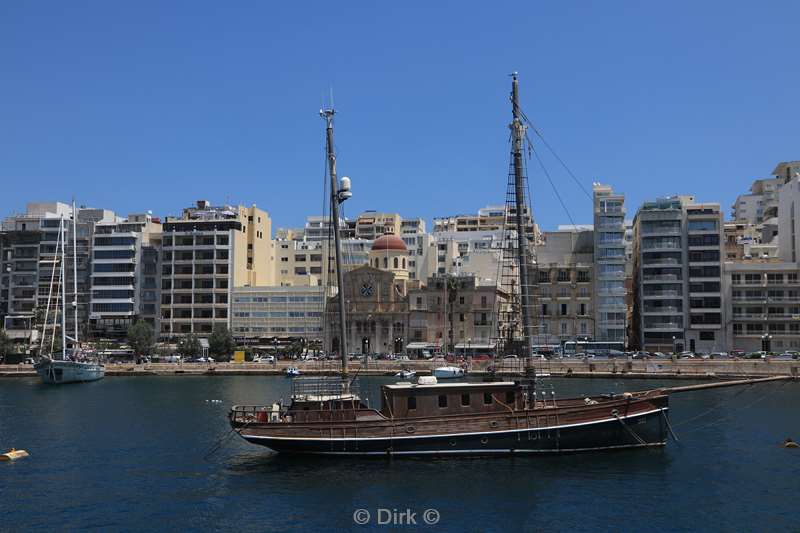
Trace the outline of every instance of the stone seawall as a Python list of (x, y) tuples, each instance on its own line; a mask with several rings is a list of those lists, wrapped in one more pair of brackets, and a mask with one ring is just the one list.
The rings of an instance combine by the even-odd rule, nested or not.
[[(552, 361), (536, 362), (535, 369), (540, 373), (548, 373), (553, 376), (598, 377), (672, 378), (707, 379), (737, 377), (789, 376), (800, 377), (800, 360), (677, 360), (661, 359), (639, 360), (612, 359), (607, 360), (557, 359)], [(184, 363), (180, 364), (156, 363), (138, 365), (130, 364), (106, 364), (106, 376), (184, 375), (282, 375), (288, 366), (297, 366), (303, 374), (312, 375), (336, 374), (340, 367), (337, 361), (310, 362), (280, 361), (276, 364), (252, 363)], [(413, 369), (422, 374), (430, 373), (433, 368), (450, 364), (439, 361), (376, 361), (363, 364), (353, 361), (350, 365), (350, 373), (362, 375), (392, 375), (403, 368)], [(524, 360), (507, 360), (496, 363), (495, 369), (499, 375), (514, 377), (523, 375), (525, 371)], [(31, 365), (0, 365), (0, 377), (30, 377), (36, 375)], [(472, 362), (468, 372), (477, 375), (485, 374), (492, 363), (488, 361)]]

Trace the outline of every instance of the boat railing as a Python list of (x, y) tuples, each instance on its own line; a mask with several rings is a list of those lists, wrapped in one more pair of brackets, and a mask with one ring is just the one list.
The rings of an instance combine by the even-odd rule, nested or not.
[(351, 398), (358, 395), (359, 389), (358, 380), (339, 377), (321, 376), (295, 378), (292, 382), (292, 398), (304, 397), (308, 398), (311, 397), (332, 399), (341, 398)]

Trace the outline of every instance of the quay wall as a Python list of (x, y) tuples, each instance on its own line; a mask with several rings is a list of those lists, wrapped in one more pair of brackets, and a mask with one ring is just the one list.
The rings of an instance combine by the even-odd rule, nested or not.
[[(707, 379), (738, 377), (800, 376), (800, 360), (679, 360), (661, 359), (639, 360), (614, 359), (606, 360), (558, 359), (534, 364), (538, 373), (546, 372), (554, 376), (593, 377), (670, 378)], [(335, 361), (280, 361), (275, 364), (260, 363), (190, 363), (110, 364), (106, 365), (106, 376), (169, 375), (282, 375), (288, 366), (296, 366), (306, 375), (321, 375), (338, 373), (339, 363)], [(392, 375), (404, 368), (413, 369), (422, 374), (430, 373), (432, 369), (449, 363), (429, 361), (376, 361), (363, 364), (352, 360), (349, 366), (351, 374), (368, 375)], [(525, 371), (524, 360), (508, 360), (496, 363), (495, 369), (500, 376), (522, 376)], [(28, 377), (36, 375), (31, 365), (0, 365), (0, 377)], [(491, 361), (472, 362), (468, 369), (471, 374), (479, 375), (486, 374)]]

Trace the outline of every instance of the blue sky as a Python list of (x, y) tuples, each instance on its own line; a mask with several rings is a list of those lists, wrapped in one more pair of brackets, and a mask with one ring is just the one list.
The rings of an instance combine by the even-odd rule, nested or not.
[[(520, 71), (522, 107), (587, 189), (598, 179), (627, 194), (630, 213), (645, 199), (668, 194), (694, 194), (702, 201), (720, 201), (727, 210), (737, 194), (745, 192), (753, 178), (767, 176), (778, 161), (800, 158), (800, 39), (796, 26), (800, 13), (798, 2), (351, 2), (52, 2), (1, 2), (0, 8), (0, 216), (24, 209), (25, 201), (65, 199), (126, 213), (150, 210), (159, 215), (175, 214), (198, 198), (258, 205), (270, 212), (275, 226), (296, 226), (322, 209), (324, 124), (316, 112), (332, 86), (337, 110), (336, 135), (340, 174), (352, 177), (355, 197), (346, 204), (348, 216), (369, 208), (422, 217), (468, 212), (503, 200), (508, 166), (509, 71)], [(570, 221), (534, 159), (529, 162), (535, 215), (545, 230)], [(542, 151), (544, 161), (576, 224), (591, 222), (591, 202), (551, 156)]]

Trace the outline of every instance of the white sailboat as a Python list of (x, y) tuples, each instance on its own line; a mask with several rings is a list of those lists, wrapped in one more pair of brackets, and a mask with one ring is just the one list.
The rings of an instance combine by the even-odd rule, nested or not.
[[(86, 358), (79, 349), (78, 330), (77, 256), (77, 212), (73, 201), (72, 209), (73, 261), (73, 297), (72, 304), (74, 315), (74, 338), (66, 335), (66, 251), (65, 222), (62, 214), (59, 224), (59, 232), (52, 261), (51, 278), (40, 346), (41, 359), (33, 366), (44, 383), (57, 384), (99, 380), (105, 376), (105, 367), (97, 361)], [(55, 282), (57, 264), (59, 269), (58, 280), (59, 294), (56, 294), (56, 300), (60, 299), (61, 337), (61, 351), (59, 359), (53, 352), (59, 309), (57, 304), (53, 305), (53, 319), (51, 333), (50, 351), (48, 355), (44, 355), (50, 310)], [(67, 340), (72, 341), (74, 349), (67, 350)]]

